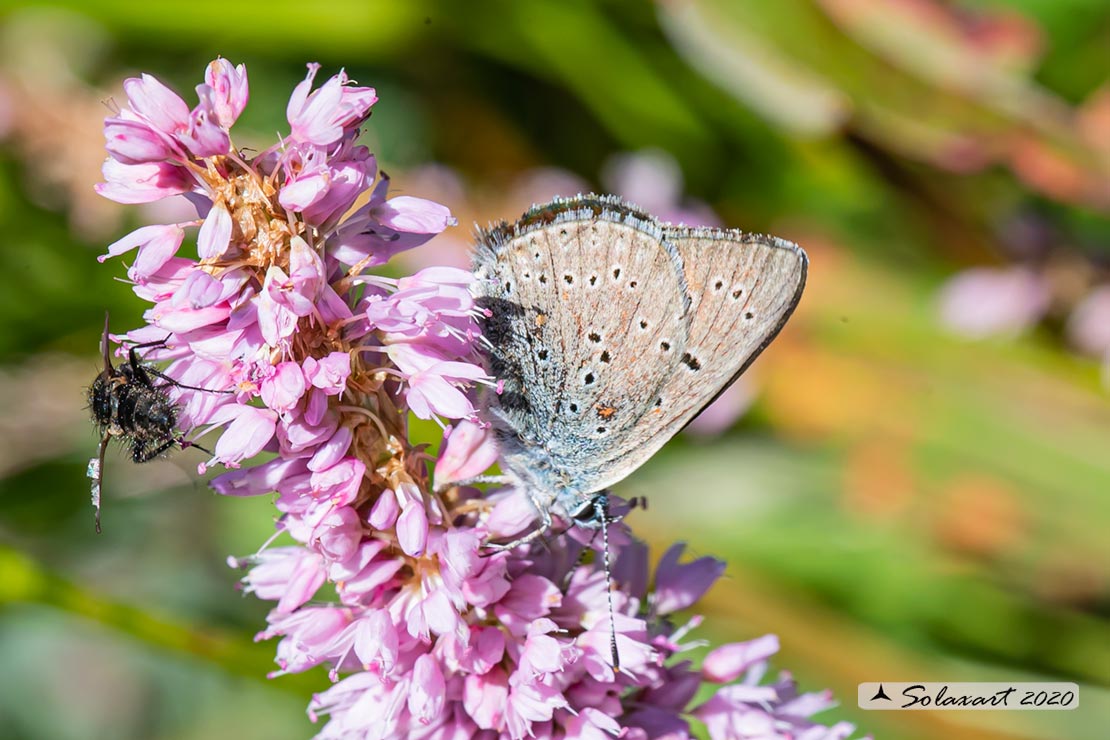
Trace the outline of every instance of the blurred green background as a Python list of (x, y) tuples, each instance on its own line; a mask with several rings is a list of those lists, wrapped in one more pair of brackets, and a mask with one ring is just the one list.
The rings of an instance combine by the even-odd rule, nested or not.
[[(366, 140), (402, 192), (438, 199), (454, 209), (461, 225), (397, 266), (464, 261), (470, 224), (515, 217), (533, 201), (585, 189), (618, 190), (660, 213), (716, 214), (721, 223), (790, 237), (810, 250), (812, 280), (796, 317), (743, 381), (713, 428), (682, 435), (617, 490), (651, 500), (629, 523), (659, 549), (676, 536), (729, 561), (728, 576), (704, 601), (705, 635), (716, 641), (779, 633), (784, 647), (775, 665), (793, 671), (805, 689), (831, 688), (844, 705), (831, 713), (883, 738), (1106, 738), (1110, 730), (1110, 8), (1104, 0), (787, 0), (444, 2), (116, 2), (0, 4), (0, 540), (0, 736), (7, 738), (305, 738), (315, 730), (303, 712), (310, 693), (328, 685), (323, 670), (269, 681), (274, 645), (252, 643), (266, 605), (237, 595), (225, 557), (253, 552), (273, 531), (270, 501), (217, 498), (195, 474), (196, 456), (186, 452), (139, 467), (112, 455), (106, 470), (105, 535), (94, 536), (84, 465), (97, 444), (84, 409), (84, 387), (97, 372), (97, 341), (106, 307), (118, 332), (139, 325), (143, 305), (130, 292), (118, 261), (99, 266), (94, 257), (131, 227), (160, 219), (157, 208), (123, 208), (93, 195), (104, 153), (100, 124), (126, 76), (152, 72), (192, 100), (206, 63), (219, 54), (249, 68), (252, 100), (236, 129), (236, 145), (268, 146), (285, 125), (285, 99), (313, 59), (379, 91)], [(876, 680), (1073, 681), (1082, 684), (1080, 708), (1071, 712), (862, 712), (855, 709), (856, 683)]]

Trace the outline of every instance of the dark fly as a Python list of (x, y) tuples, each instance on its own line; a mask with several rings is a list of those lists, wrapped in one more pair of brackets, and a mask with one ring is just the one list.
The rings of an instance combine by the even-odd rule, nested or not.
[(210, 454), (208, 450), (185, 439), (176, 428), (179, 410), (167, 391), (172, 386), (193, 390), (226, 393), (182, 384), (165, 375), (151, 364), (141, 362), (139, 350), (165, 347), (165, 340), (135, 345), (129, 348), (128, 361), (113, 367), (109, 347), (109, 324), (107, 314), (101, 345), (104, 368), (88, 389), (88, 400), (93, 420), (101, 436), (97, 458), (90, 460), (87, 474), (91, 479), (96, 531), (100, 533), (100, 499), (105, 452), (110, 441), (114, 438), (129, 446), (132, 462), (142, 463), (153, 459), (172, 447), (195, 447)]

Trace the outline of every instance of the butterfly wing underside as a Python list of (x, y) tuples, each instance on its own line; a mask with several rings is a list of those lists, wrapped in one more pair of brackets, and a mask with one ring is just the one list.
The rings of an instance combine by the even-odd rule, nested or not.
[(505, 380), (505, 392), (493, 401), (493, 409), (526, 448), (537, 452), (525, 461), (550, 467), (561, 481), (581, 495), (615, 484), (640, 466), (736, 379), (777, 334), (798, 303), (808, 266), (804, 252), (791, 242), (742, 232), (663, 226), (615, 198), (577, 198), (537, 208), (514, 227), (516, 231), (480, 246), (475, 270), (487, 288), (494, 375)]
[(607, 459), (636, 426), (642, 409), (654, 402), (655, 394), (672, 372), (688, 329), (685, 291), (675, 251), (662, 243), (660, 229), (644, 215), (618, 210), (569, 208), (550, 223), (539, 223), (494, 246), (481, 245), (475, 269), (486, 293), (485, 304), (494, 315), (487, 323), (494, 375), (505, 382), (504, 391), (493, 399), (493, 411), (528, 445), (539, 452), (561, 480), (571, 481), (575, 489), (592, 491), (597, 460)]
[(663, 237), (677, 248), (681, 260), (686, 292), (689, 300), (688, 327), (682, 349), (650, 407), (646, 409), (630, 433), (593, 466), (592, 485), (598, 489), (617, 483), (645, 462), (727, 388), (776, 336), (798, 303), (805, 282), (807, 262), (804, 252), (792, 243), (771, 237), (726, 230), (668, 228)]

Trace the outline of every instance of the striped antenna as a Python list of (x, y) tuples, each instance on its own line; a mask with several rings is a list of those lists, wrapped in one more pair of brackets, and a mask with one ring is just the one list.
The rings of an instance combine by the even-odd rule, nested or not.
[(615, 673), (620, 673), (620, 662), (617, 644), (612, 591), (612, 579), (610, 563), (609, 528), (611, 521), (608, 508), (608, 496), (604, 492), (594, 498), (595, 513), (601, 523), (603, 542), (603, 566), (605, 578), (610, 628), (610, 645), (612, 664)]

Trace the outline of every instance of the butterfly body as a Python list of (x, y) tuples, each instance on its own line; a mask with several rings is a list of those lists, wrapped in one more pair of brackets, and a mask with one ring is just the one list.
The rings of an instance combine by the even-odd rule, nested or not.
[(795, 244), (775, 238), (729, 230), (669, 226), (614, 196), (590, 196), (562, 199), (532, 209), (514, 224), (502, 224), (479, 234), (474, 266), (481, 302), (491, 313), (484, 330), (490, 343), (490, 371), (504, 383), (502, 393), (488, 396), (485, 407), (501, 451), (502, 468), (509, 479), (531, 498), (547, 527), (553, 515), (587, 522), (597, 496), (640, 466), (725, 389), (778, 333), (800, 298), (807, 268), (806, 254)]

